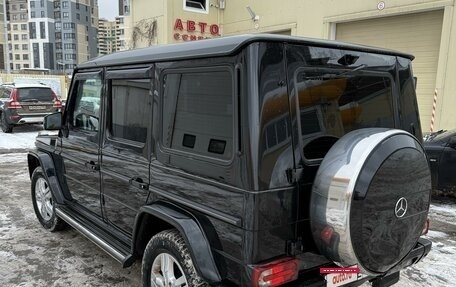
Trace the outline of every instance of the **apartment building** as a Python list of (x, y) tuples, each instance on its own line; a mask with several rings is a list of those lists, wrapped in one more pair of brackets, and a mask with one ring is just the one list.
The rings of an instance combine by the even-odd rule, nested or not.
[(27, 0), (8, 0), (6, 4), (8, 35), (8, 45), (10, 65), (10, 70), (19, 70), (23, 68), (31, 68), (29, 39), (28, 20), (28, 5)]
[(53, 1), (39, 0), (34, 1), (32, 0), (29, 3), (29, 18), (28, 23), (30, 44), (31, 66), (33, 68), (43, 68), (52, 70), (57, 69), (55, 57), (55, 44), (54, 7)]
[(117, 38), (116, 40), (117, 28), (116, 30), (117, 21), (111, 21), (102, 18), (98, 20), (98, 55), (104, 55), (109, 54), (115, 52), (117, 49)]
[(55, 34), (55, 58), (56, 68), (64, 70), (66, 72), (71, 72), (78, 63), (84, 62), (98, 55), (97, 47), (98, 11), (98, 5), (97, 0), (55, 0), (53, 3), (53, 14)]
[[(4, 32), (6, 31), (7, 33), (7, 26), (6, 29), (4, 24), (4, 27), (0, 27), (0, 70), (6, 70), (7, 66), (7, 62), (9, 62), (9, 59), (4, 55), (7, 55), (7, 34), (9, 34)], [(1, 23), (5, 23), (6, 25), (6, 8), (3, 1), (0, 1), (0, 19)]]
[(119, 16), (115, 18), (116, 26), (116, 37), (117, 45), (116, 50), (119, 51), (131, 49), (133, 48), (131, 42), (131, 38), (130, 36), (132, 33), (131, 17), (127, 15), (123, 15), (125, 16)]
[(9, 51), (10, 68), (14, 71), (26, 68), (41, 68), (53, 70), (60, 70), (70, 74), (76, 65), (97, 56), (98, 5), (97, 0), (6, 0), (6, 10), (7, 32), (6, 42), (9, 42), (5, 50)]
[(118, 4), (119, 14), (121, 16), (126, 16), (130, 15), (130, 0), (119, 0)]

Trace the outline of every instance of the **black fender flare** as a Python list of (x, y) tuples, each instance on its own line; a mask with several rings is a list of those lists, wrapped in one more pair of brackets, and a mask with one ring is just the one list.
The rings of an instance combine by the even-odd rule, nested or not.
[(145, 214), (148, 214), (158, 218), (168, 223), (177, 229), (185, 239), (193, 262), (196, 269), (205, 280), (210, 283), (216, 283), (222, 281), (222, 277), (221, 276), (213, 255), (210, 244), (202, 228), (195, 218), (183, 210), (180, 210), (171, 206), (160, 203), (154, 203), (156, 204), (141, 207), (136, 219), (135, 227), (133, 237), (133, 246), (136, 246), (136, 242), (142, 219)]
[(47, 153), (34, 150), (36, 151), (29, 151), (27, 156), (29, 173), (30, 177), (31, 177), (36, 166), (33, 165), (33, 160), (37, 160), (42, 169), (45, 176), (50, 186), (50, 188), (55, 200), (59, 204), (65, 204), (65, 198), (58, 179), (57, 176), (54, 162), (51, 156)]

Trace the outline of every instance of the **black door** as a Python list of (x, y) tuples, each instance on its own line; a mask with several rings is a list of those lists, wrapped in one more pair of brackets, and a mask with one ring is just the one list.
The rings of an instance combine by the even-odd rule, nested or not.
[[(456, 167), (456, 136), (452, 136), (447, 144), (444, 148), (438, 160), (438, 189), (445, 189), (454, 188), (456, 185), (456, 179), (455, 175)], [(433, 162), (430, 163), (432, 167)], [(432, 157), (429, 158), (432, 161)]]
[(100, 193), (100, 175), (99, 166), (100, 162), (99, 149), (99, 142), (100, 136), (99, 125), (100, 119), (102, 84), (101, 77), (101, 73), (88, 73), (76, 75), (69, 101), (69, 106), (65, 116), (65, 126), (63, 130), (62, 143), (62, 150), (61, 154), (64, 162), (65, 170), (65, 176), (68, 188), (72, 198), (76, 204), (83, 207), (96, 215), (101, 217)]
[(102, 161), (101, 170), (103, 186), (103, 199), (105, 215), (108, 221), (124, 231), (131, 234), (137, 212), (141, 206), (145, 204), (149, 193), (149, 160), (151, 151), (150, 144), (152, 106), (151, 79), (151, 68), (121, 71), (108, 71), (106, 75), (107, 82), (107, 103), (105, 140), (102, 147)]

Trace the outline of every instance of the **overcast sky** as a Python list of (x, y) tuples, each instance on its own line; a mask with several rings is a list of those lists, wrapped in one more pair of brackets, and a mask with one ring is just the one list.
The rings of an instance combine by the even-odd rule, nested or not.
[(99, 18), (105, 18), (109, 20), (114, 20), (114, 17), (118, 16), (118, 1), (116, 0), (98, 0), (99, 10)]

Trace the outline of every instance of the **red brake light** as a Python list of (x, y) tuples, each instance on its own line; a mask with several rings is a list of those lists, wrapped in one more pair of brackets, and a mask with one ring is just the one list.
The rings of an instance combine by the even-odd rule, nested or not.
[(332, 237), (333, 237), (334, 230), (331, 226), (327, 226), (322, 230), (320, 235), (322, 240), (328, 245), (330, 245)]
[(254, 266), (253, 273), (253, 286), (260, 287), (271, 287), (278, 286), (297, 279), (298, 275), (298, 263), (297, 259), (291, 258), (287, 258), (281, 260), (275, 261), (264, 265), (260, 265)]
[(17, 90), (13, 88), (11, 100), (12, 101), (8, 102), (8, 108), (13, 109), (18, 109), (23, 108), (17, 100)]
[(62, 103), (55, 93), (53, 92), (55, 91), (51, 90), (52, 96), (53, 94), (54, 102), (53, 107), (58, 108), (62, 108)]

